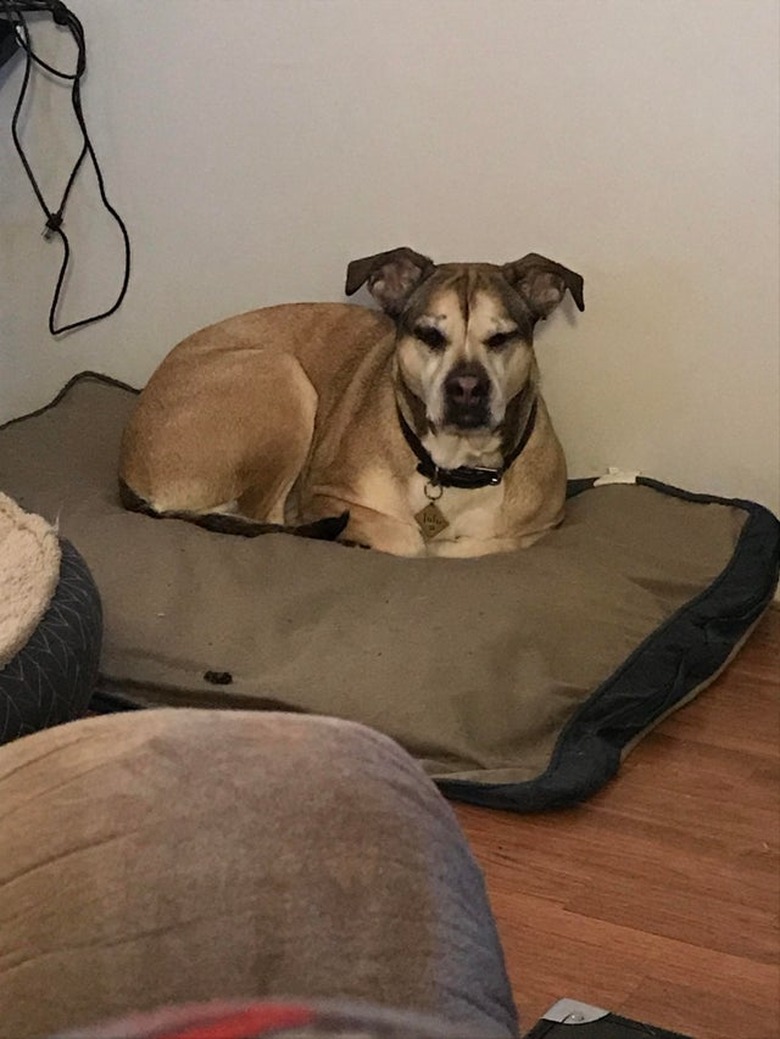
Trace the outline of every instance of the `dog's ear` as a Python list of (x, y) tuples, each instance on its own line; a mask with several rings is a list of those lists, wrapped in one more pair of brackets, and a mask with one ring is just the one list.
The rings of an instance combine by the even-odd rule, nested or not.
[(580, 312), (584, 310), (583, 279), (580, 275), (557, 263), (537, 254), (531, 253), (521, 259), (504, 265), (501, 269), (505, 278), (524, 299), (530, 308), (535, 319), (545, 319), (558, 306), (568, 288)]
[(385, 312), (394, 317), (401, 312), (406, 301), (416, 287), (435, 268), (432, 260), (407, 247), (401, 247), (372, 256), (352, 261), (347, 268), (345, 292), (348, 296), (354, 294), (364, 283), (368, 282), (368, 290)]

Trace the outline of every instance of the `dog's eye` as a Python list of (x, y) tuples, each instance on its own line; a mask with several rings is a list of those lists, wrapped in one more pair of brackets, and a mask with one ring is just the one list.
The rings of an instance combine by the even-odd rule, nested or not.
[(436, 350), (442, 350), (447, 344), (446, 338), (440, 330), (433, 326), (417, 326), (414, 330), (415, 337), (430, 348)]
[(505, 332), (499, 332), (492, 335), (485, 341), (485, 344), (488, 348), (496, 350), (500, 349), (506, 345), (515, 337), (516, 333), (515, 331), (509, 331)]

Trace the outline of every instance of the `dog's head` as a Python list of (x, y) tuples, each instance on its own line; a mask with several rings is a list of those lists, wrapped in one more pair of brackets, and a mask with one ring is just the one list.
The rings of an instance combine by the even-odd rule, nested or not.
[(347, 270), (346, 293), (351, 295), (367, 282), (368, 290), (397, 325), (397, 370), (404, 394), (411, 394), (417, 411), (433, 432), (472, 432), (497, 430), (504, 420), (508, 405), (537, 376), (532, 342), (535, 323), (553, 312), (568, 289), (580, 311), (584, 309), (582, 277), (561, 265), (534, 253), (502, 266), (481, 263), (436, 265), (428, 258), (406, 247), (351, 262)]

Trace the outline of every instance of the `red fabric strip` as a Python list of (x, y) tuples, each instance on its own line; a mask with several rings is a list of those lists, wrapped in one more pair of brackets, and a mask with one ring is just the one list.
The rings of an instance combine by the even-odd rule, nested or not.
[(184, 1029), (160, 1035), (157, 1039), (251, 1039), (272, 1029), (300, 1026), (312, 1023), (315, 1019), (314, 1014), (305, 1008), (281, 1004), (267, 1004), (231, 1013), (206, 1023), (189, 1026)]

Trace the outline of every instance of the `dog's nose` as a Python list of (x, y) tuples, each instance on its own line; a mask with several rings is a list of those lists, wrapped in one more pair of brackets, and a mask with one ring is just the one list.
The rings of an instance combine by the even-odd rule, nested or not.
[(462, 407), (471, 407), (484, 403), (489, 393), (489, 381), (482, 373), (466, 372), (452, 372), (445, 381), (445, 393), (451, 402)]

